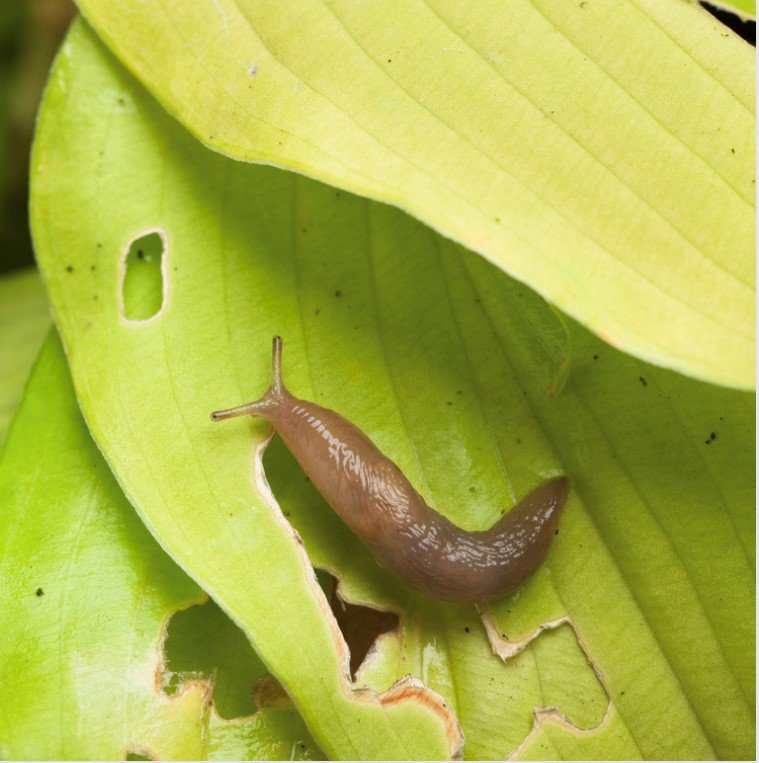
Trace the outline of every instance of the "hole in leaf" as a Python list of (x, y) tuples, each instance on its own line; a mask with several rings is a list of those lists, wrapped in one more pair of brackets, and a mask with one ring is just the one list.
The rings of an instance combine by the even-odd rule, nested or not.
[[(305, 540), (307, 552), (309, 542), (316, 542), (319, 537), (325, 545), (325, 553), (339, 553), (340, 531), (334, 525), (340, 521), (307, 477), (292, 455), (286, 448), (280, 437), (275, 436), (264, 452), (262, 462), (268, 483), (285, 517)], [(350, 666), (351, 676), (354, 681), (357, 672), (377, 638), (382, 635), (399, 628), (400, 619), (397, 613), (383, 611), (343, 601), (336, 593), (337, 579), (324, 569), (315, 568), (316, 577), (329, 603), (350, 652)], [(311, 557), (312, 564), (328, 562)]]
[(372, 646), (381, 635), (398, 629), (400, 621), (398, 613), (382, 611), (359, 605), (349, 603), (342, 600), (337, 593), (337, 579), (321, 570), (320, 574), (331, 579), (331, 589), (328, 595), (329, 602), (338, 624), (350, 651), (350, 664), (351, 678), (355, 680), (357, 671), (364, 661)]
[(174, 613), (169, 623), (164, 648), (166, 668), (164, 672), (164, 691), (168, 694), (174, 694), (185, 681), (195, 679), (212, 680), (214, 704), (220, 716), (229, 719), (254, 713), (253, 692), (254, 686), (268, 671), (252, 648), (245, 635), (212, 601)]
[(143, 321), (153, 317), (160, 311), (163, 303), (164, 293), (162, 262), (165, 252), (165, 240), (159, 231), (151, 231), (136, 238), (131, 242), (125, 258), (122, 291), (123, 314), (126, 319), (133, 321)]

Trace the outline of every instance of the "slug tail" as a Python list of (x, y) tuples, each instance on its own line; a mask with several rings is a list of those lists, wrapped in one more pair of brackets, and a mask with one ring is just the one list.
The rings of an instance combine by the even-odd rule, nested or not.
[(568, 496), (570, 488), (570, 482), (566, 477), (560, 476), (546, 480), (529, 493), (508, 513), (492, 526), (489, 532), (495, 535), (511, 529), (517, 524), (526, 520), (541, 526), (548, 537), (552, 536), (557, 525)]
[(211, 414), (212, 420), (217, 421), (248, 415), (260, 418), (270, 418), (278, 409), (284, 397), (287, 393), (282, 380), (281, 368), (282, 340), (280, 336), (274, 336), (272, 346), (272, 382), (264, 396), (257, 400), (237, 407), (216, 411)]

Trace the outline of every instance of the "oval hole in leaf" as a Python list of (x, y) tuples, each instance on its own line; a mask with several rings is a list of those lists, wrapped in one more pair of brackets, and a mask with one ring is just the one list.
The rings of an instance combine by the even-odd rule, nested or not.
[(164, 302), (165, 291), (163, 261), (166, 249), (164, 233), (154, 230), (145, 233), (132, 240), (125, 255), (122, 285), (122, 303), (123, 317), (129, 321), (144, 321), (154, 317), (160, 312)]

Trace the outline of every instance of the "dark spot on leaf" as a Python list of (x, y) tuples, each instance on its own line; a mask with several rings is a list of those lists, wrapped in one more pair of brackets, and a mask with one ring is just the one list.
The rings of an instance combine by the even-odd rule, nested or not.
[(137, 258), (141, 260), (144, 260), (144, 254), (143, 250), (139, 249), (138, 249), (136, 253)]
[(340, 290), (336, 290), (334, 294), (335, 298), (339, 298), (342, 297), (342, 293)]
[(731, 148), (731, 152), (732, 154), (736, 154), (736, 152), (734, 148)]
[(593, 360), (598, 360), (599, 356), (596, 354), (594, 355), (593, 356)]
[(69, 265), (67, 266), (66, 267), (66, 271), (69, 273), (73, 273), (74, 270), (73, 266)]
[(476, 492), (476, 488), (474, 486), (470, 486), (469, 488), (469, 492), (471, 493), (475, 493)]
[(451, 401), (446, 401), (446, 403), (447, 405), (452, 406), (453, 404), (453, 402)]
[(38, 597), (40, 597), (44, 595), (44, 592), (42, 588), (40, 587), (41, 588), (37, 588), (35, 594)]
[(647, 387), (647, 382), (645, 378), (641, 376), (639, 376), (639, 379), (641, 383), (644, 387)]
[(555, 532), (556, 537), (559, 533), (559, 531), (558, 527), (555, 531)]
[(516, 439), (516, 443), (518, 444), (522, 444), (522, 442), (521, 438), (517, 437)]
[(97, 265), (93, 264), (90, 266), (90, 270), (94, 272), (96, 270), (96, 266)]
[(124, 98), (119, 98), (118, 101), (119, 105), (123, 106), (125, 105), (125, 101)]
[(314, 314), (318, 316), (320, 313), (320, 309), (316, 309), (314, 313)]
[(467, 625), (466, 627), (465, 625), (464, 630), (466, 633), (470, 633), (470, 629)]

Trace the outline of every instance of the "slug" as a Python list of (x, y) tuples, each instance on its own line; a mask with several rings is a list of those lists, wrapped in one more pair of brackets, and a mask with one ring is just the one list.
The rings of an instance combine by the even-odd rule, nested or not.
[(482, 603), (501, 597), (523, 584), (544, 562), (569, 491), (569, 481), (564, 477), (555, 477), (540, 484), (488, 530), (470, 532), (462, 529), (428, 506), (394, 462), (387, 458), (360, 429), (335, 412), (291, 395), (282, 382), (281, 366), (282, 338), (273, 338), (273, 380), (266, 394), (255, 402), (210, 414), (215, 421), (246, 415), (267, 419), (315, 486), (340, 517), (370, 550), (379, 564), (413, 588), (433, 598), (449, 601)]

